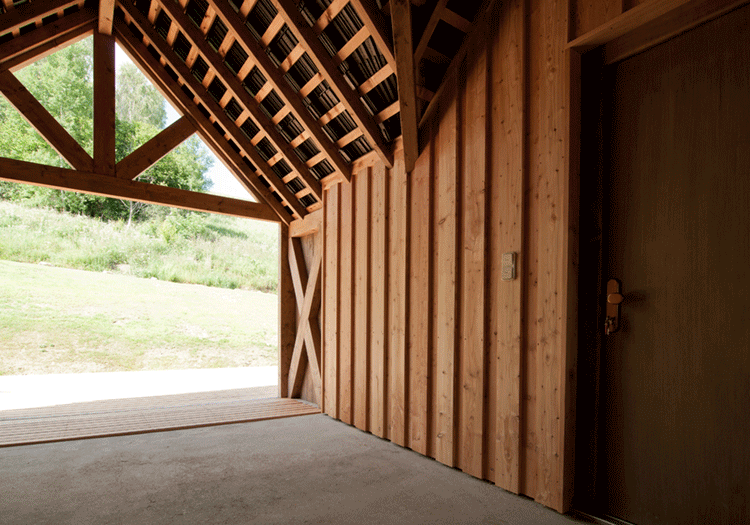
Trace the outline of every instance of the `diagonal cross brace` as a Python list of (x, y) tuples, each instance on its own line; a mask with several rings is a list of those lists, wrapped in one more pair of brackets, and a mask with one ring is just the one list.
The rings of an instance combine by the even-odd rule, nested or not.
[[(305, 362), (309, 362), (315, 390), (320, 394), (321, 382), (320, 362), (321, 350), (321, 337), (318, 321), (321, 299), (321, 281), (320, 276), (322, 264), (322, 253), (319, 249), (314, 256), (309, 277), (305, 269), (305, 264), (300, 238), (290, 238), (289, 260), (298, 308), (298, 324), (294, 348), (289, 373), (289, 397), (299, 397), (304, 377)], [(303, 346), (306, 352), (302, 354)]]

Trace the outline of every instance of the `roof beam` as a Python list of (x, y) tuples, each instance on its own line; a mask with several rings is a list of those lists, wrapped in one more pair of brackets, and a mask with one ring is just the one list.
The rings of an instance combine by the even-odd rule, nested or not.
[(95, 22), (91, 21), (81, 26), (60, 34), (53, 39), (47, 41), (40, 45), (32, 46), (27, 50), (7, 60), (0, 60), (0, 71), (17, 71), (38, 60), (55, 52), (65, 46), (70, 45), (87, 37), (94, 33)]
[(250, 113), (255, 121), (265, 133), (272, 144), (277, 150), (282, 152), (287, 161), (313, 193), (322, 202), (322, 189), (320, 183), (310, 172), (308, 167), (301, 162), (291, 147), (273, 125), (269, 126), (263, 123), (268, 121), (267, 117), (261, 112), (256, 101), (242, 86), (240, 82), (222, 62), (221, 57), (208, 46), (204, 35), (197, 30), (177, 4), (169, 0), (162, 3), (163, 8), (174, 21), (182, 27), (182, 31), (193, 45), (197, 47), (210, 66), (216, 71), (218, 77)]
[(237, 153), (230, 149), (226, 148), (226, 139), (218, 133), (209, 120), (197, 108), (194, 102), (180, 89), (173, 90), (175, 83), (166, 73), (163, 67), (147, 50), (144, 44), (135, 37), (124, 23), (116, 17), (114, 30), (120, 43), (133, 60), (166, 98), (186, 116), (190, 119), (203, 141), (230, 169), (239, 182), (254, 195), (257, 200), (268, 204), (285, 224), (289, 224), (293, 219), (281, 203), (277, 201), (271, 191), (262, 184), (256, 175)]
[(99, 33), (111, 36), (114, 17), (115, 0), (99, 0), (99, 8), (98, 27)]
[(418, 157), (418, 127), (416, 97), (414, 61), (412, 38), (411, 5), (409, 0), (390, 0), (397, 71), (400, 117), (404, 149), (405, 172), (412, 173)]
[(17, 7), (5, 13), (0, 19), (0, 35), (20, 29), (22, 27), (65, 9), (73, 5), (77, 4), (80, 0), (37, 0), (32, 3), (28, 2)]
[(294, 33), (296, 38), (306, 49), (310, 57), (317, 68), (322, 73), (336, 95), (343, 103), (357, 125), (363, 132), (370, 144), (381, 159), (389, 168), (393, 168), (393, 151), (385, 143), (377, 127), (367, 113), (358, 96), (348, 85), (338, 70), (334, 62), (325, 50), (322, 44), (299, 12), (293, 0), (272, 0), (287, 24)]
[(123, 179), (132, 180), (149, 168), (195, 133), (195, 128), (190, 120), (183, 116), (123, 159), (116, 165), (116, 176)]
[(272, 83), (276, 86), (277, 92), (284, 103), (292, 107), (294, 115), (307, 129), (315, 139), (319, 147), (325, 152), (334, 168), (349, 180), (351, 176), (351, 170), (327, 136), (318, 125), (297, 95), (255, 40), (247, 28), (227, 3), (223, 1), (209, 0), (209, 4), (215, 9), (222, 20), (235, 34), (238, 40), (254, 59), (259, 71)]
[(271, 166), (262, 158), (253, 145), (244, 135), (236, 124), (224, 112), (222, 107), (214, 100), (201, 83), (197, 81), (185, 64), (177, 58), (174, 52), (156, 32), (147, 20), (131, 5), (121, 4), (133, 22), (159, 52), (164, 60), (190, 89), (194, 95), (212, 115), (236, 144), (242, 149), (263, 174), (276, 191), (288, 204), (300, 218), (307, 214), (306, 210), (285, 185), (271, 170)]
[(93, 160), (85, 150), (68, 133), (10, 71), (0, 72), (0, 89), (9, 101), (29, 123), (50, 145), (64, 159), (75, 169), (93, 171)]
[(276, 214), (266, 205), (163, 186), (103, 176), (89, 172), (77, 171), (4, 158), (0, 158), (0, 179), (10, 181), (37, 185), (52, 188), (154, 204), (160, 204), (195, 211), (209, 212), (275, 222), (279, 222)]
[(0, 46), (0, 62), (6, 70), (5, 63), (35, 47), (43, 45), (51, 41), (58, 39), (61, 34), (67, 33), (96, 20), (97, 16), (96, 12), (89, 8), (83, 8), (77, 12), (64, 17), (57, 21), (34, 30), (25, 35), (18, 36)]

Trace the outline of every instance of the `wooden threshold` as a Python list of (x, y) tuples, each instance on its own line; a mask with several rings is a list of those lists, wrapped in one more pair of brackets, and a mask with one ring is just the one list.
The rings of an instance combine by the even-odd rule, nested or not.
[(0, 448), (5, 447), (166, 431), (275, 419), (321, 413), (317, 406), (296, 399), (280, 398), (257, 398), (257, 388), (188, 394), (87, 402), (40, 408), (0, 411)]

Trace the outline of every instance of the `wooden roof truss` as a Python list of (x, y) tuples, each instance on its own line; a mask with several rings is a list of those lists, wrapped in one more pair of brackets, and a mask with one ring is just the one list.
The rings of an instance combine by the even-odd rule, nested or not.
[[(76, 170), (135, 184), (134, 178), (195, 131), (261, 204), (270, 208), (278, 220), (288, 223), (321, 208), (323, 185), (350, 178), (355, 167), (376, 159), (392, 167), (395, 148), (403, 145), (407, 171), (413, 167), (418, 153), (418, 126), (450, 63), (472, 25), (466, 16), (477, 17), (485, 11), (474, 0), (433, 0), (429, 2), (396, 0), (383, 4), (368, 0), (181, 0), (0, 0), (0, 84), (4, 93)], [(10, 73), (91, 33), (95, 35), (95, 154), (93, 160), (46, 114)], [(114, 78), (112, 52), (115, 38), (167, 99), (184, 117), (115, 166), (113, 154)]]

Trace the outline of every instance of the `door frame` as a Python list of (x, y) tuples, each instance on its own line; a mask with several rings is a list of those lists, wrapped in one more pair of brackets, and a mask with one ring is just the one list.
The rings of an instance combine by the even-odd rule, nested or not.
[(748, 4), (750, 0), (704, 0), (700, 2), (687, 2), (680, 0), (651, 0), (632, 8), (601, 26), (568, 43), (570, 110), (570, 177), (579, 176), (578, 201), (570, 204), (579, 206), (578, 287), (578, 319), (577, 384), (575, 388), (575, 409), (574, 470), (572, 507), (575, 514), (601, 524), (621, 524), (626, 522), (604, 515), (598, 505), (597, 490), (600, 473), (598, 466), (600, 425), (599, 416), (599, 388), (601, 355), (603, 343), (604, 295), (603, 255), (606, 251), (603, 220), (604, 168), (605, 143), (602, 139), (601, 108), (605, 74), (607, 67), (647, 50), (703, 24)]

